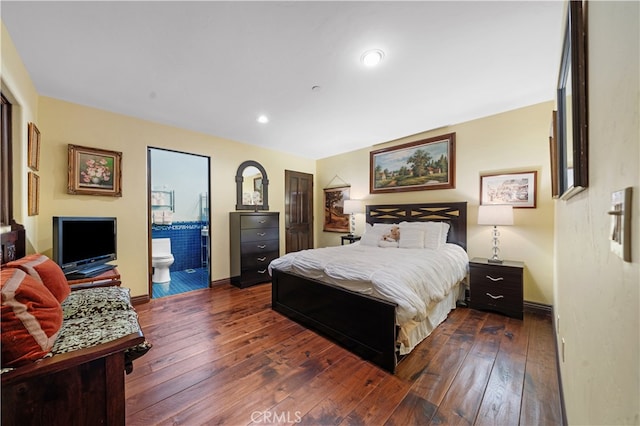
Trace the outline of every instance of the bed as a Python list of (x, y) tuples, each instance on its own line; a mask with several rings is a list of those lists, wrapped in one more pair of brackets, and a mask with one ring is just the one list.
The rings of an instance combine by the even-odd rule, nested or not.
[[(440, 300), (425, 303), (428, 307), (426, 314), (419, 317), (420, 321), (400, 324), (398, 318), (404, 315), (402, 310), (404, 306), (377, 292), (364, 291), (359, 284), (347, 286), (320, 273), (303, 276), (299, 269), (290, 266), (287, 256), (302, 256), (290, 253), (273, 261), (270, 267), (272, 278), (272, 309), (308, 327), (323, 333), (354, 353), (388, 371), (393, 373), (400, 359), (444, 320), (464, 293), (462, 282), (466, 279), (467, 206), (465, 202), (437, 203), (390, 205), (370, 205), (366, 207), (367, 226), (377, 224), (397, 224), (405, 222), (439, 222), (448, 224), (447, 246), (455, 245), (457, 250), (464, 252), (464, 274), (446, 291), (446, 295)], [(356, 244), (352, 247), (309, 250), (328, 252), (336, 250), (353, 251), (364, 251)], [(407, 334), (413, 334), (411, 344), (406, 345)]]

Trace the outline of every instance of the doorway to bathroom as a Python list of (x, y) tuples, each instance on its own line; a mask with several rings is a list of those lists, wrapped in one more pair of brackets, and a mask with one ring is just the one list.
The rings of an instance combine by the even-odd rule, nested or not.
[(149, 178), (148, 182), (150, 257), (150, 273), (149, 293), (152, 298), (164, 297), (199, 289), (210, 287), (211, 278), (210, 263), (210, 199), (209, 195), (210, 181), (210, 157), (160, 148), (148, 147), (148, 162)]

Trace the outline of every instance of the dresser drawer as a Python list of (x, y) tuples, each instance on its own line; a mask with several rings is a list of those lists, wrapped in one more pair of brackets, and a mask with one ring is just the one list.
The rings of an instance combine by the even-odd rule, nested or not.
[(511, 286), (504, 286), (492, 284), (488, 285), (473, 283), (471, 287), (471, 291), (470, 295), (473, 309), (482, 309), (493, 310), (514, 316), (522, 313), (523, 305), (522, 290)]
[(279, 239), (279, 228), (252, 228), (250, 229), (243, 229), (240, 231), (241, 235), (241, 241), (246, 242), (261, 241)]
[(241, 244), (241, 256), (243, 260), (247, 257), (245, 255), (262, 254), (280, 250), (279, 249), (279, 240), (266, 240), (264, 241), (247, 242)]
[(252, 285), (265, 282), (271, 281), (271, 277), (267, 269), (254, 270), (245, 272), (242, 273), (241, 277), (238, 277), (235, 279), (232, 278), (232, 283), (236, 282), (242, 288)]
[(240, 229), (261, 228), (278, 228), (279, 224), (279, 219), (277, 215), (243, 215), (240, 219)]
[(504, 267), (498, 268), (494, 267), (472, 266), (470, 270), (471, 279), (479, 283), (485, 283), (489, 284), (493, 283), (497, 285), (520, 285), (522, 278), (522, 269)]
[(249, 254), (245, 254), (242, 259), (242, 272), (254, 269), (262, 269), (267, 268), (270, 262), (280, 256), (278, 251), (268, 251), (270, 252), (253, 253)]

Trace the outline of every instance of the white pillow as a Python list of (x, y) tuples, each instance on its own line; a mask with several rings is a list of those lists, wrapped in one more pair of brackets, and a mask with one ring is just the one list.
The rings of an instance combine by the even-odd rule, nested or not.
[(433, 249), (439, 249), (446, 241), (449, 225), (447, 223), (432, 221), (425, 222), (401, 222), (401, 230), (403, 227), (409, 229), (419, 229), (424, 231), (424, 248)]
[(441, 226), (441, 244), (443, 245), (447, 243), (448, 231), (449, 233), (450, 228), (450, 224), (445, 222), (440, 222)]
[(374, 231), (375, 232), (379, 232), (380, 234), (381, 235), (386, 233), (390, 231), (393, 226), (399, 226), (395, 224), (379, 223), (374, 223), (372, 227)]
[(424, 248), (424, 231), (413, 227), (401, 227), (401, 235), (399, 243), (399, 248), (420, 249)]
[(360, 245), (378, 247), (378, 242), (383, 234), (385, 233), (384, 228), (380, 227), (375, 227), (368, 223), (365, 225), (365, 229), (360, 241)]
[(378, 234), (373, 231), (369, 231), (371, 232), (365, 232), (362, 236), (360, 241), (360, 245), (367, 246), (374, 246), (374, 247), (378, 246), (378, 242), (380, 239), (382, 234)]

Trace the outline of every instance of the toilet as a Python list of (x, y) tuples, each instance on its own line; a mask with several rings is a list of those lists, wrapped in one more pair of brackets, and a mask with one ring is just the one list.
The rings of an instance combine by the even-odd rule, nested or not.
[(156, 238), (152, 240), (152, 265), (153, 269), (152, 280), (153, 283), (167, 283), (171, 280), (169, 267), (174, 263), (174, 257), (171, 253), (171, 238)]

